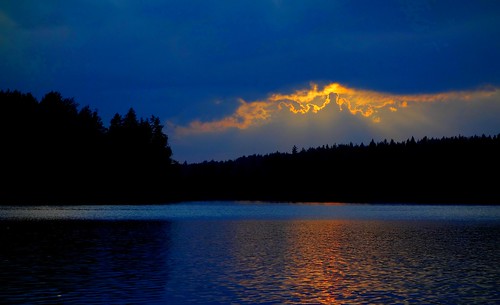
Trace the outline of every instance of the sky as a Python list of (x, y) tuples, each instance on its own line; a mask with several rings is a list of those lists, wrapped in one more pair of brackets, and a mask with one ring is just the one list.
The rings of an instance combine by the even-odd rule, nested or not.
[(0, 90), (18, 90), (31, 93), (39, 100), (48, 92), (55, 91), (83, 106), (96, 110), (106, 127), (115, 113), (123, 115), (132, 107), (139, 118), (160, 117), (173, 152), (173, 159), (180, 162), (225, 161), (248, 155), (291, 151), (293, 146), (305, 149), (318, 146), (388, 140), (402, 141), (410, 138), (485, 135), (500, 134), (500, 1), (470, 0), (384, 0), (380, 1), (330, 0), (161, 0), (138, 1), (116, 0), (17, 0), (0, 2)]

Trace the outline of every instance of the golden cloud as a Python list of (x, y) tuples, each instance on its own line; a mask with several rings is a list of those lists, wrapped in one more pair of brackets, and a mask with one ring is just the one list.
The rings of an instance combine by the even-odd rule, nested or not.
[(231, 128), (244, 129), (261, 124), (272, 119), (274, 114), (288, 109), (290, 113), (301, 115), (314, 114), (319, 112), (331, 104), (332, 100), (338, 105), (340, 111), (347, 110), (353, 115), (360, 115), (370, 119), (375, 123), (382, 121), (378, 115), (380, 111), (386, 109), (394, 113), (400, 108), (407, 108), (413, 103), (427, 103), (442, 102), (454, 100), (473, 100), (485, 98), (493, 95), (498, 89), (490, 88), (467, 91), (454, 91), (431, 94), (419, 94), (403, 95), (349, 88), (338, 83), (331, 83), (325, 86), (320, 90), (317, 84), (311, 83), (311, 88), (299, 90), (289, 94), (271, 94), (267, 99), (260, 101), (247, 102), (242, 99), (239, 100), (240, 104), (234, 113), (222, 119), (208, 122), (194, 121), (187, 126), (175, 126), (175, 134), (180, 135), (186, 135), (195, 133), (218, 132)]

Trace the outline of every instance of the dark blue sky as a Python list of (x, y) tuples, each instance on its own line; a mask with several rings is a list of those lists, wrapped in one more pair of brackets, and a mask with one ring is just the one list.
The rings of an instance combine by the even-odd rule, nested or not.
[[(38, 98), (53, 90), (97, 110), (106, 125), (115, 113), (124, 114), (132, 106), (140, 117), (158, 116), (165, 125), (176, 160), (191, 162), (226, 159), (248, 154), (290, 150), (293, 145), (300, 147), (388, 138), (403, 139), (413, 136), (442, 136), (479, 133), (496, 134), (500, 132), (500, 98), (496, 88), (500, 85), (500, 1), (424, 1), (394, 0), (386, 1), (282, 0), (166, 1), (66, 0), (55, 1), (16, 0), (0, 2), (0, 89), (14, 89), (32, 93)], [(327, 84), (336, 83), (356, 91), (346, 93), (352, 108), (346, 108), (349, 103), (332, 102), (320, 113), (291, 114), (290, 102), (300, 106), (302, 102), (289, 97), (285, 104), (270, 97), (274, 94), (290, 95), (299, 90), (310, 90), (313, 82), (320, 93)], [(327, 96), (332, 99), (343, 95), (333, 90), (309, 102), (321, 105)], [(377, 105), (375, 115), (354, 110), (366, 104)], [(446, 92), (447, 97), (421, 97)], [(379, 104), (388, 95), (393, 104)]]

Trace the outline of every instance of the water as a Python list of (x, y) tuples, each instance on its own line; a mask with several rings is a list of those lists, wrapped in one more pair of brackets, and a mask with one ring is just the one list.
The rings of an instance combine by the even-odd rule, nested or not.
[(288, 204), (241, 202), (199, 202), (170, 205), (114, 206), (0, 207), (0, 304), (500, 304), (500, 206), (488, 206)]

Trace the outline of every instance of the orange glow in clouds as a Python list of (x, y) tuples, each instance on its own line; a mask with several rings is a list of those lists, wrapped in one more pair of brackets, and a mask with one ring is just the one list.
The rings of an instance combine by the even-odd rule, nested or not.
[(312, 83), (310, 89), (298, 90), (290, 94), (271, 94), (266, 100), (249, 102), (240, 99), (240, 105), (233, 114), (219, 120), (207, 122), (193, 121), (187, 126), (175, 126), (176, 135), (186, 135), (195, 133), (224, 131), (229, 128), (245, 129), (255, 125), (262, 124), (271, 119), (275, 113), (288, 109), (292, 113), (300, 115), (314, 114), (326, 108), (333, 100), (338, 106), (340, 111), (347, 110), (353, 115), (360, 115), (370, 119), (377, 124), (381, 119), (378, 115), (379, 111), (386, 109), (394, 113), (400, 108), (408, 107), (413, 103), (425, 103), (442, 102), (452, 100), (469, 100), (488, 97), (496, 93), (496, 88), (470, 91), (454, 91), (430, 94), (399, 95), (367, 90), (360, 90), (346, 87), (338, 83), (330, 83), (319, 90), (317, 84)]

